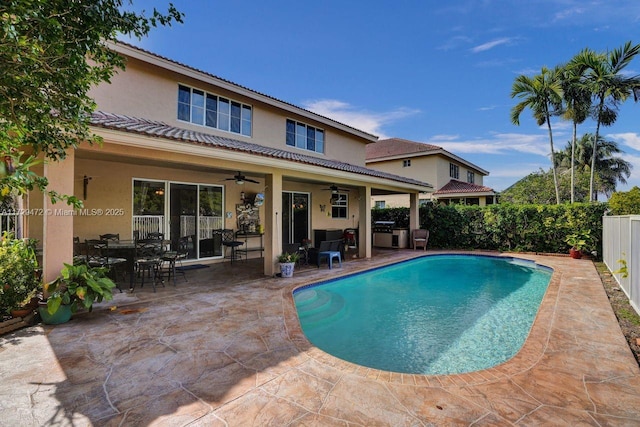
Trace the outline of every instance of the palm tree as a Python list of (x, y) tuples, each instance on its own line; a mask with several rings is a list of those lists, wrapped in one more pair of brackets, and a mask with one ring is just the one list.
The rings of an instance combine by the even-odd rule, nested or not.
[(516, 78), (512, 86), (511, 97), (523, 100), (513, 107), (511, 111), (511, 120), (513, 124), (518, 125), (520, 124), (519, 116), (525, 108), (530, 108), (538, 126), (547, 124), (548, 129), (551, 153), (551, 159), (556, 197), (557, 204), (560, 204), (560, 199), (556, 167), (555, 166), (555, 156), (552, 130), (550, 120), (551, 116), (557, 114), (561, 109), (563, 92), (560, 80), (560, 69), (557, 67), (551, 70), (542, 66), (541, 73), (532, 77), (521, 75)]
[(591, 161), (590, 194), (590, 201), (593, 201), (596, 194), (594, 190), (594, 179), (596, 167), (596, 155), (600, 132), (600, 126), (608, 126), (614, 123), (617, 118), (619, 104), (627, 99), (635, 89), (640, 86), (640, 76), (623, 76), (622, 71), (640, 51), (640, 45), (634, 45), (629, 41), (622, 47), (606, 53), (597, 53), (587, 48), (572, 59), (571, 66), (576, 68), (575, 73), (582, 76), (580, 81), (591, 93), (596, 103), (595, 117), (597, 122), (594, 140), (596, 143), (591, 145), (593, 150)]
[[(618, 155), (623, 153), (616, 141), (608, 140), (599, 135), (598, 139), (595, 166), (595, 178), (598, 184), (594, 190), (594, 194), (590, 194), (590, 200), (597, 200), (597, 195), (599, 192), (609, 196), (616, 191), (616, 187), (618, 183), (626, 184), (626, 179), (631, 175), (632, 164), (622, 159)], [(595, 138), (594, 134), (586, 133), (575, 143), (575, 155), (574, 160), (571, 164), (569, 160), (571, 155), (572, 147), (572, 142), (568, 142), (566, 148), (558, 152), (556, 157), (557, 167), (571, 169), (575, 170), (578, 174), (591, 173), (592, 168), (593, 148), (593, 142)]]
[[(575, 153), (575, 148), (577, 137), (577, 126), (585, 121), (589, 116), (591, 108), (591, 94), (584, 86), (580, 85), (580, 81), (581, 75), (578, 67), (564, 66), (560, 75), (563, 92), (564, 108), (562, 116), (564, 119), (572, 121), (573, 131), (571, 145), (571, 156), (570, 165), (574, 165)], [(571, 166), (570, 189), (570, 197), (571, 203), (575, 203), (575, 170)]]

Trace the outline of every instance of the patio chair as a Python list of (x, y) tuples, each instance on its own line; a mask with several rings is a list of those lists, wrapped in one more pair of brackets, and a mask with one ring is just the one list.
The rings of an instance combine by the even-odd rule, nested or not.
[(80, 237), (73, 237), (73, 261), (74, 265), (77, 264), (86, 263), (86, 250), (84, 244), (80, 242)]
[(317, 258), (317, 265), (319, 269), (322, 259), (327, 258), (328, 264), (330, 269), (332, 269), (334, 259), (337, 258), (339, 263), (340, 267), (342, 267), (341, 247), (343, 244), (342, 240), (335, 240), (331, 241), (325, 241), (321, 242)]
[(429, 230), (423, 229), (414, 229), (412, 232), (412, 236), (413, 246), (414, 250), (419, 246), (423, 248), (426, 252), (426, 249), (429, 237)]
[(117, 278), (118, 272), (122, 272), (123, 278), (126, 276), (126, 267), (127, 259), (116, 256), (109, 251), (109, 241), (101, 239), (88, 239), (84, 241), (86, 250), (85, 261), (89, 267), (100, 267), (107, 268), (112, 276), (112, 278), (117, 284), (118, 289), (122, 292), (122, 291)]
[(160, 272), (160, 267), (162, 263), (162, 246), (161, 241), (154, 239), (144, 239), (136, 242), (136, 250), (135, 265), (141, 278), (141, 287), (144, 287), (145, 275), (152, 279), (151, 284), (152, 282), (153, 291), (156, 292), (156, 283), (159, 281), (164, 286)]
[(121, 240), (120, 239), (119, 233), (106, 233), (108, 234), (103, 234), (99, 236), (100, 240), (117, 241)]
[[(230, 229), (223, 229), (221, 234), (222, 236), (222, 244), (225, 249), (224, 258), (229, 258), (232, 264), (235, 259), (239, 259), (236, 250), (238, 247), (244, 245), (243, 241), (236, 240), (234, 231)], [(230, 248), (230, 253), (228, 256), (226, 253), (228, 248)]]
[(167, 251), (162, 254), (161, 259), (160, 274), (163, 279), (166, 276), (168, 280), (173, 279), (174, 286), (176, 286), (176, 276), (179, 272), (183, 277), (187, 282), (186, 273), (181, 267), (179, 270), (177, 266), (178, 261), (182, 267), (182, 260), (187, 258), (189, 253), (189, 244), (190, 236), (179, 237), (177, 250), (173, 251)]

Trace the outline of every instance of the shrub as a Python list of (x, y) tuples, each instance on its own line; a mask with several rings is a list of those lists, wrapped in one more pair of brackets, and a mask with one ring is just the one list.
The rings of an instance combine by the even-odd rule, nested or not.
[(5, 233), (0, 242), (0, 311), (4, 314), (20, 307), (24, 303), (34, 296), (40, 285), (40, 277), (36, 255), (36, 241), (29, 239), (15, 239), (11, 233)]
[[(607, 204), (576, 203), (561, 205), (524, 205), (500, 204), (483, 207), (475, 206), (453, 205), (447, 206), (432, 204), (421, 207), (419, 214), (420, 228), (430, 229), (429, 247), (448, 249), (477, 249), (526, 252), (559, 253), (566, 253), (568, 248), (565, 239), (569, 234), (590, 235), (586, 250), (601, 252), (602, 228), (602, 217), (607, 208)], [(394, 208), (392, 209), (373, 209), (372, 214), (372, 221), (389, 220), (395, 221), (397, 227), (409, 227), (409, 208)]]

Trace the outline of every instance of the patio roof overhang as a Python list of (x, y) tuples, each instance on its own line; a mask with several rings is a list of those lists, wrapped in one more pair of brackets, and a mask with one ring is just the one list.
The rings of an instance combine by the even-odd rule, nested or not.
[[(178, 128), (161, 122), (96, 111), (91, 119), (96, 133), (103, 137), (109, 144), (102, 147), (82, 147), (79, 156), (88, 155), (81, 153), (94, 151), (99, 156), (111, 155), (123, 157), (137, 156), (147, 162), (197, 163), (194, 158), (205, 159), (209, 158), (243, 165), (243, 173), (264, 174), (264, 167), (283, 169), (287, 171), (287, 177), (304, 181), (329, 181), (343, 185), (359, 185), (372, 187), (372, 192), (398, 193), (430, 192), (434, 190), (431, 184), (409, 178), (339, 161), (308, 155), (214, 135)], [(171, 157), (153, 155), (153, 151), (164, 153), (173, 153)], [(119, 150), (113, 145), (120, 145), (127, 149)], [(224, 170), (224, 166), (218, 166), (216, 170)]]

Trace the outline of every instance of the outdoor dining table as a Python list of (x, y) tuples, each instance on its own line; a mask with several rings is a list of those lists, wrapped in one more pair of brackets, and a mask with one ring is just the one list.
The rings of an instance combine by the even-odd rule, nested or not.
[(129, 278), (130, 289), (133, 289), (135, 278), (135, 267), (136, 245), (136, 241), (132, 239), (128, 240), (108, 241), (109, 256), (114, 255), (126, 259), (127, 270)]
[[(129, 281), (130, 289), (133, 289), (135, 284), (135, 279), (136, 249), (138, 241), (134, 239), (123, 239), (125, 240), (108, 241), (108, 257), (114, 257), (123, 258), (126, 260), (127, 272), (129, 276)], [(164, 249), (172, 242), (168, 240), (158, 240), (160, 247)]]

